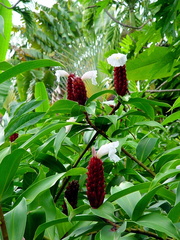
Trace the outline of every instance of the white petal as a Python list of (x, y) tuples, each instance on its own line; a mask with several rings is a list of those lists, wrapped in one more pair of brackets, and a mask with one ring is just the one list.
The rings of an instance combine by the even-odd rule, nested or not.
[(57, 70), (55, 74), (59, 81), (60, 76), (61, 77), (68, 77), (69, 75), (69, 73), (64, 70)]
[(118, 161), (119, 159), (119, 157), (115, 154), (117, 150), (115, 149), (119, 146), (119, 142), (117, 140), (116, 142), (112, 142), (101, 146), (99, 150), (97, 152), (97, 157), (100, 158), (103, 156), (108, 154), (109, 158), (114, 161)]
[(94, 71), (89, 71), (83, 74), (83, 76), (81, 78), (82, 80), (86, 80), (91, 79), (92, 80), (92, 84), (95, 85), (97, 84), (96, 78), (97, 76), (97, 70), (92, 70)]
[(118, 67), (122, 66), (126, 63), (127, 59), (127, 56), (124, 54), (118, 53), (114, 53), (116, 54), (113, 54), (107, 58), (107, 62), (112, 66), (114, 67)]
[[(67, 125), (65, 126), (66, 130), (66, 133), (69, 133), (70, 129), (71, 131), (72, 125)], [(76, 120), (76, 118), (72, 117), (70, 118), (65, 122), (75, 122)]]

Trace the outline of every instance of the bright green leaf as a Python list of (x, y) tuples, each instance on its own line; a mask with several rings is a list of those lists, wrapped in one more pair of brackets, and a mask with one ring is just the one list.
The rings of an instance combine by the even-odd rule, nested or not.
[(178, 111), (168, 116), (162, 123), (162, 125), (165, 125), (176, 120), (180, 119), (180, 111)]
[(62, 66), (62, 64), (58, 62), (51, 60), (45, 59), (42, 59), (38, 60), (34, 60), (21, 63), (13, 67), (12, 67), (0, 74), (0, 83), (1, 83), (11, 78), (16, 76), (21, 73), (28, 71), (32, 69), (43, 67), (60, 66)]
[[(23, 198), (19, 204), (14, 208), (6, 214), (5, 213), (5, 218), (8, 234), (9, 239), (18, 240), (23, 239), (25, 229), (26, 225), (27, 212), (27, 208), (25, 199)], [(19, 223), (21, 224), (16, 224)]]
[(139, 160), (143, 162), (143, 160), (144, 162), (151, 153), (154, 147), (155, 146), (158, 139), (159, 138), (143, 138), (145, 139), (141, 139), (141, 140), (138, 144), (137, 148), (136, 149), (136, 155)]
[(36, 108), (36, 112), (46, 112), (49, 108), (50, 107), (49, 100), (46, 88), (43, 82), (37, 82), (35, 85), (35, 96), (36, 100), (43, 100), (42, 104)]

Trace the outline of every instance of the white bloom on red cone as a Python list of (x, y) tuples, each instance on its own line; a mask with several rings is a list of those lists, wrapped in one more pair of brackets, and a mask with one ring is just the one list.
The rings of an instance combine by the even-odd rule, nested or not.
[(91, 79), (93, 85), (96, 85), (97, 83), (96, 79), (97, 77), (97, 70), (92, 70), (94, 71), (89, 71), (83, 74), (84, 75), (80, 78), (83, 80), (86, 80)]
[(117, 149), (115, 149), (119, 146), (119, 142), (117, 141), (115, 142), (113, 142), (102, 145), (97, 152), (97, 154), (96, 154), (98, 158), (102, 158), (101, 157), (108, 154), (108, 157), (115, 162), (119, 161), (121, 159), (116, 155)]
[(119, 53), (115, 53), (113, 54), (107, 58), (107, 61), (111, 66), (116, 67), (124, 66), (127, 60), (127, 55)]
[(64, 70), (57, 70), (55, 74), (58, 79), (61, 77), (68, 77), (69, 75), (69, 73)]

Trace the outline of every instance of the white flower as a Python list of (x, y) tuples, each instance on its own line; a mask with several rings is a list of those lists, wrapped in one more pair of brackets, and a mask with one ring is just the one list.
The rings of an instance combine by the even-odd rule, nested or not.
[(83, 76), (81, 78), (82, 80), (86, 80), (91, 79), (92, 80), (92, 84), (95, 85), (97, 84), (96, 78), (97, 76), (97, 70), (92, 70), (94, 71), (89, 71), (83, 74)]
[(69, 73), (64, 70), (57, 70), (55, 74), (58, 80), (61, 78), (59, 77), (68, 77), (69, 75)]
[(108, 143), (106, 144), (101, 146), (99, 150), (97, 152), (97, 157), (100, 158), (103, 156), (108, 154), (108, 157), (115, 162), (119, 161), (121, 159), (115, 154), (117, 150), (115, 149), (119, 146), (119, 142), (117, 141), (115, 142)]
[(107, 58), (107, 62), (112, 66), (114, 67), (118, 67), (122, 66), (126, 63), (127, 59), (127, 56), (124, 54), (118, 53), (114, 53), (116, 54), (113, 54)]
[[(67, 125), (65, 126), (66, 130), (66, 133), (69, 133), (70, 129), (71, 131), (72, 125)], [(65, 122), (75, 122), (76, 120), (76, 118), (72, 117), (70, 118)]]

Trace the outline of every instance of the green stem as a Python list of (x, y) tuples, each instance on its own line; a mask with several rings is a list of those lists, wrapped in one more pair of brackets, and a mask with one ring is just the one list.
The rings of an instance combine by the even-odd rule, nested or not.
[(1, 203), (0, 205), (0, 225), (3, 238), (3, 240), (9, 240), (8, 235), (8, 234), (5, 221), (4, 216), (2, 209)]

